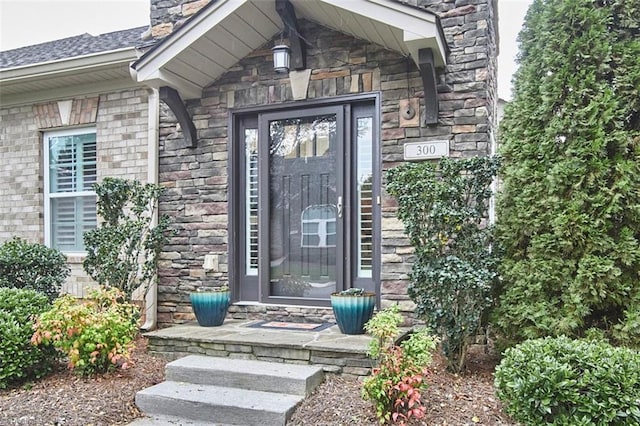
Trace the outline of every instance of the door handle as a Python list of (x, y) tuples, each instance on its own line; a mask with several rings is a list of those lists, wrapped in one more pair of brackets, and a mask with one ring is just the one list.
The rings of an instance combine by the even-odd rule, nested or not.
[(343, 208), (343, 200), (342, 196), (338, 196), (337, 206), (337, 212), (338, 218), (342, 218)]

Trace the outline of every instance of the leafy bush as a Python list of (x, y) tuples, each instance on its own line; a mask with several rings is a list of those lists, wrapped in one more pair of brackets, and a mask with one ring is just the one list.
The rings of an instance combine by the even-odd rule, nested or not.
[(411, 418), (423, 418), (426, 409), (422, 404), (420, 391), (426, 389), (424, 377), (427, 373), (426, 367), (432, 362), (432, 354), (436, 347), (438, 341), (430, 335), (427, 329), (421, 329), (416, 331), (399, 345), (394, 342), (400, 332), (399, 327), (403, 320), (397, 305), (392, 306), (377, 313), (365, 326), (366, 331), (375, 338), (370, 344), (369, 351), (369, 356), (378, 360), (379, 364), (372, 372), (371, 376), (364, 380), (362, 391), (363, 399), (374, 402), (376, 409), (376, 415), (382, 424), (389, 421), (403, 423)]
[(495, 382), (498, 397), (506, 404), (505, 409), (514, 419), (527, 425), (640, 425), (640, 353), (629, 348), (616, 348), (602, 341), (572, 340), (563, 336), (556, 338), (546, 338), (527, 341), (507, 350), (502, 361), (495, 371)]
[(58, 250), (36, 243), (31, 242), (15, 237), (0, 246), (0, 287), (4, 287), (35, 290), (46, 295), (50, 301), (58, 297), (61, 286), (69, 274), (69, 269), (66, 263), (66, 257)]
[(415, 249), (415, 259), (410, 275), (409, 296), (417, 303), (416, 312), (425, 319), (428, 326), (442, 337), (443, 350), (449, 361), (449, 369), (460, 372), (464, 364), (468, 338), (476, 334), (481, 326), (481, 320), (492, 304), (492, 291), (496, 273), (495, 257), (491, 249), (492, 229), (486, 225), (492, 181), (496, 175), (499, 163), (496, 158), (471, 158), (462, 160), (444, 159), (437, 163), (405, 164), (389, 171), (387, 190), (398, 199), (398, 216), (403, 222), (411, 243)]
[(30, 339), (33, 333), (33, 317), (45, 311), (50, 308), (49, 302), (45, 296), (32, 290), (0, 288), (0, 389), (29, 379), (42, 377), (50, 371), (53, 363), (56, 359), (55, 349), (49, 345), (44, 344), (35, 346), (30, 343)]
[(121, 289), (129, 299), (133, 292), (141, 287), (146, 291), (155, 274), (158, 260), (158, 256), (167, 240), (166, 233), (169, 226), (168, 217), (162, 215), (154, 226), (154, 218), (158, 199), (163, 190), (161, 186), (116, 178), (105, 178), (102, 183), (94, 185), (97, 197), (97, 213), (104, 221), (95, 229), (87, 232), (83, 235), (87, 254), (82, 266), (89, 276), (102, 285)]
[(640, 56), (640, 2), (636, 0), (585, 1), (581, 0), (533, 1), (520, 36), (519, 68), (514, 79), (514, 99), (505, 109), (505, 116), (501, 123), (501, 143), (503, 187), (497, 205), (497, 238), (504, 252), (500, 273), (503, 283), (495, 319), (500, 330), (512, 343), (538, 337), (564, 335), (581, 338), (589, 328), (601, 328), (614, 343), (640, 346), (640, 191), (640, 68), (637, 61)]
[(69, 367), (84, 375), (109, 371), (119, 367), (126, 368), (128, 360), (138, 328), (139, 311), (136, 306), (125, 301), (123, 292), (115, 288), (108, 289), (100, 288), (91, 292), (88, 299), (80, 301), (69, 295), (62, 296), (54, 302), (52, 309), (40, 315), (37, 320), (32, 340), (34, 344), (46, 343), (51, 344), (68, 357)]

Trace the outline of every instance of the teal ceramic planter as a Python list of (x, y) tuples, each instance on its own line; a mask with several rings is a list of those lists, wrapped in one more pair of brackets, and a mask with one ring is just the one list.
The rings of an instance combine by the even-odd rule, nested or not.
[(204, 327), (219, 326), (224, 322), (230, 302), (230, 291), (210, 291), (194, 292), (190, 294), (190, 299), (195, 316), (199, 325)]
[(375, 293), (365, 293), (361, 295), (342, 295), (338, 293), (331, 294), (331, 302), (335, 318), (341, 332), (348, 335), (364, 334), (364, 326), (372, 317), (376, 301), (376, 297)]

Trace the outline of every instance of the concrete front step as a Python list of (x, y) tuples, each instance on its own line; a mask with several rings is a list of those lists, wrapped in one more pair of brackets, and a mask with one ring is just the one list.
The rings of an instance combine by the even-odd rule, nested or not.
[(136, 393), (136, 404), (144, 413), (156, 416), (167, 416), (197, 422), (213, 422), (213, 424), (270, 426), (280, 425), (284, 426), (298, 404), (302, 401), (303, 397), (299, 396), (217, 386), (185, 383), (180, 382), (167, 381)]
[(147, 416), (139, 418), (128, 424), (128, 426), (229, 426), (218, 423), (204, 422), (189, 420), (184, 419), (175, 417), (167, 416), (163, 416), (157, 415), (155, 416)]
[(263, 362), (259, 361), (191, 355), (169, 363), (166, 367), (166, 381), (185, 382), (195, 384), (221, 386), (302, 396), (308, 396), (323, 380), (323, 371), (321, 367), (316, 366)]
[(166, 381), (136, 393), (136, 404), (148, 417), (141, 420), (140, 426), (148, 424), (171, 425), (254, 425), (267, 426), (285, 425), (298, 404), (322, 382), (324, 374), (321, 367), (281, 363), (190, 355), (167, 364), (166, 369)]

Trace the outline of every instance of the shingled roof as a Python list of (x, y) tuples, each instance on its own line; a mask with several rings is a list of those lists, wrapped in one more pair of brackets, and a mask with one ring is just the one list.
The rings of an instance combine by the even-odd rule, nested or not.
[(0, 52), (0, 69), (17, 67), (70, 58), (136, 46), (142, 43), (141, 34), (149, 28), (145, 26), (102, 34), (95, 36), (86, 33), (81, 35), (24, 47), (6, 51)]

